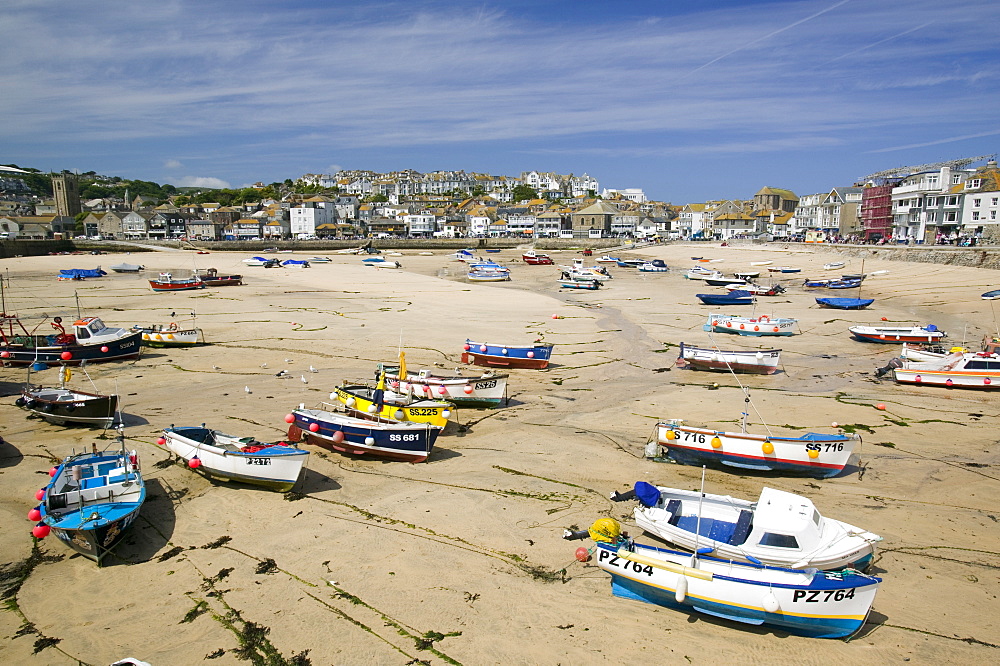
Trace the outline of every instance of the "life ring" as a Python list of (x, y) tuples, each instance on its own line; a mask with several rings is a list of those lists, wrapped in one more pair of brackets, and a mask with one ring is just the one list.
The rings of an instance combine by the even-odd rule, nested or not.
[(50, 324), (51, 327), (59, 332), (60, 335), (65, 335), (65, 329), (61, 322), (61, 317), (55, 317), (53, 321)]
[(167, 328), (168, 331), (176, 331), (178, 330), (178, 326), (176, 322), (171, 322)]
[(768, 322), (770, 321), (768, 316), (766, 315), (762, 315), (759, 317), (759, 321), (762, 322)]

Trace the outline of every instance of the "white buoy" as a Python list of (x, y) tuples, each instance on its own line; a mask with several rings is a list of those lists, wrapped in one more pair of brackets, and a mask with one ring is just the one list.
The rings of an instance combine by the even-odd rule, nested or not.
[(678, 603), (682, 603), (685, 601), (688, 589), (687, 577), (680, 573), (676, 586), (675, 593), (675, 598)]
[(780, 609), (780, 605), (777, 598), (771, 589), (767, 593), (764, 597), (762, 603), (764, 610), (769, 613), (777, 613)]

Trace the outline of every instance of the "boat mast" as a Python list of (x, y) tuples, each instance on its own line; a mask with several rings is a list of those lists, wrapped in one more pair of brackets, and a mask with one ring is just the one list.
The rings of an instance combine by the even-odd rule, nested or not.
[(694, 553), (692, 556), (692, 566), (695, 566), (695, 562), (697, 558), (699, 548), (700, 530), (703, 506), (703, 500), (705, 495), (704, 490), (706, 467), (707, 466), (703, 465), (701, 481), (701, 487), (699, 493), (699, 504), (696, 524), (695, 545)]

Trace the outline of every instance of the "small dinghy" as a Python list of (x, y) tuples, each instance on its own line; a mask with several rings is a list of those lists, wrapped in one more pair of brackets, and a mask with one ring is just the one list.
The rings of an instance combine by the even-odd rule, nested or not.
[(137, 273), (143, 270), (145, 266), (139, 265), (134, 265), (126, 263), (110, 266), (111, 270), (117, 273)]
[(767, 315), (761, 315), (757, 317), (751, 317), (721, 313), (711, 313), (702, 329), (708, 332), (719, 332), (750, 336), (790, 336), (795, 334), (796, 319), (790, 318), (773, 318)]
[(935, 343), (946, 337), (947, 333), (938, 329), (936, 325), (930, 324), (925, 327), (913, 326), (906, 327), (888, 326), (865, 326), (861, 325), (850, 327), (847, 329), (857, 341), (887, 344), (894, 344), (903, 342), (912, 343)]
[(833, 270), (842, 268), (847, 264), (843, 261), (835, 261), (837, 262), (832, 262), (824, 264), (823, 267), (824, 270)]
[(554, 345), (537, 342), (531, 345), (500, 345), (488, 343), (478, 343), (467, 339), (463, 346), (462, 362), (478, 366), (531, 369), (544, 369), (548, 367)]
[(31, 384), (29, 371), (29, 381), (23, 389), (20, 397), (15, 400), (15, 405), (55, 425), (78, 424), (107, 429), (113, 426), (118, 405), (118, 396), (114, 394), (103, 394), (67, 388), (66, 384), (72, 376), (72, 369), (65, 365), (60, 374), (61, 378), (60, 387), (49, 388)]
[(697, 298), (707, 305), (753, 305), (755, 301), (753, 295), (748, 291), (740, 289), (736, 289), (724, 294), (696, 294)]
[(876, 545), (882, 537), (849, 524), (822, 516), (808, 498), (783, 491), (765, 487), (756, 502), (724, 496), (652, 485), (641, 480), (627, 493), (611, 493), (612, 501), (638, 500), (639, 504), (633, 511), (639, 528), (685, 549), (709, 548), (716, 557), (798, 569), (813, 567), (823, 570), (850, 568), (864, 570), (872, 562)]
[(216, 478), (262, 486), (284, 492), (293, 489), (310, 454), (285, 442), (262, 443), (251, 437), (239, 437), (204, 427), (177, 427), (172, 425), (164, 430), (163, 435), (157, 442), (184, 460), (190, 468)]
[(824, 298), (815, 298), (816, 302), (820, 307), (845, 310), (858, 310), (866, 308), (874, 302), (874, 299), (852, 298), (842, 298), (826, 297)]
[(780, 364), (780, 349), (760, 350), (734, 350), (726, 351), (715, 349), (694, 347), (681, 342), (679, 355), (676, 364), (680, 367), (690, 366), (696, 369), (755, 374), (775, 374)]

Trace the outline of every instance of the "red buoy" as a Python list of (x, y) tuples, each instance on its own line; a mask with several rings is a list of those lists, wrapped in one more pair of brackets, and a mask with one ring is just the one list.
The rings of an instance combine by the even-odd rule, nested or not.
[(581, 546), (575, 550), (575, 558), (580, 562), (587, 562), (590, 558), (590, 554), (589, 550), (585, 547)]
[(295, 418), (293, 414), (287, 414), (284, 418), (285, 422), (290, 424), (295, 422)]
[(43, 488), (38, 491), (35, 493), (36, 500), (41, 501), (44, 499), (46, 491), (44, 488)]
[(344, 441), (344, 435), (343, 431), (336, 431), (332, 433), (331, 439), (336, 443), (340, 443)]
[(166, 444), (166, 439), (162, 437), (161, 437), (156, 440), (156, 443), (161, 446), (162, 446)]
[(68, 351), (65, 351), (60, 354), (60, 358), (65, 361), (71, 360), (72, 358), (72, 353)]
[(42, 515), (39, 507), (35, 507), (28, 512), (28, 520), (35, 522), (39, 521), (41, 519)]
[(43, 523), (38, 523), (32, 530), (32, 535), (36, 538), (40, 539), (44, 538), (49, 535), (51, 530), (49, 526)]
[(56, 467), (52, 467), (49, 471), (49, 475), (50, 477), (54, 477), (59, 469)]
[(202, 463), (199, 457), (194, 457), (188, 461), (188, 466), (192, 469), (196, 469), (200, 467)]
[(318, 423), (311, 423), (309, 426), (309, 430), (312, 432), (317, 432), (321, 429)]
[(109, 351), (109, 347), (105, 345), (100, 348), (100, 349), (102, 353), (106, 353)]

